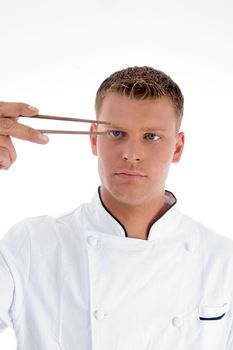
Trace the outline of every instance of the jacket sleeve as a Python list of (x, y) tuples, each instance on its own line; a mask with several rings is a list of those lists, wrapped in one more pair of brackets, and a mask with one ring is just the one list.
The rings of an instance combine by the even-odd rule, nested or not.
[(14, 292), (14, 282), (7, 264), (0, 251), (0, 332), (7, 327), (10, 326), (12, 327), (12, 322), (10, 314), (10, 309), (12, 304)]
[(7, 327), (15, 328), (15, 323), (18, 319), (22, 308), (27, 285), (27, 283), (30, 265), (30, 241), (27, 226), (24, 221), (17, 224), (10, 229), (0, 242), (0, 332)]
[(233, 350), (233, 304), (230, 306), (232, 306), (230, 312), (231, 317), (230, 318), (231, 322), (230, 320), (229, 329), (228, 337), (227, 339), (226, 350)]

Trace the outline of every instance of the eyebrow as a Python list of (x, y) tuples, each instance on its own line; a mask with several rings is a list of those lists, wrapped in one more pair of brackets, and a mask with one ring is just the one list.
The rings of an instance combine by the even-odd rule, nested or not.
[[(140, 131), (148, 132), (161, 131), (165, 131), (165, 129), (158, 127), (144, 127), (146, 128), (141, 128)], [(126, 131), (130, 129), (125, 129), (124, 127), (117, 125), (109, 123), (111, 124), (105, 126), (103, 127), (107, 127), (109, 129), (114, 128), (112, 129), (122, 130), (126, 130)]]

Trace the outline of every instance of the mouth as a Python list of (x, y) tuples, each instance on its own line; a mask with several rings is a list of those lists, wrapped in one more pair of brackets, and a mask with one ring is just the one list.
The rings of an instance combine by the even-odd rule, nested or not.
[(121, 177), (130, 178), (144, 178), (147, 176), (139, 172), (124, 170), (120, 171), (119, 171), (114, 174)]

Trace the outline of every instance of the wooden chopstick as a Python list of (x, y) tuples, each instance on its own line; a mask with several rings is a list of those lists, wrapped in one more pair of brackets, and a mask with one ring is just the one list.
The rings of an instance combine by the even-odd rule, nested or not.
[(18, 117), (31, 118), (45, 119), (52, 120), (68, 121), (77, 122), (91, 123), (100, 124), (110, 124), (109, 122), (97, 120), (83, 119), (78, 118), (62, 117), (57, 116), (43, 115), (27, 116), (21, 115)]
[[(77, 118), (63, 117), (46, 115), (42, 115), (28, 116), (21, 115), (18, 117), (33, 118), (43, 119), (54, 120), (64, 121), (79, 122), (89, 123), (100, 124), (111, 124), (108, 122), (98, 120), (94, 120)], [(53, 130), (37, 129), (39, 132), (47, 134), (71, 134), (88, 135), (92, 134), (93, 135), (103, 135), (107, 133), (108, 132), (86, 131), (80, 131), (60, 130)]]
[(103, 135), (107, 133), (108, 132), (99, 132), (83, 131), (78, 131), (62, 130), (46, 130), (38, 129), (36, 130), (42, 133), (49, 134), (71, 134), (88, 135)]

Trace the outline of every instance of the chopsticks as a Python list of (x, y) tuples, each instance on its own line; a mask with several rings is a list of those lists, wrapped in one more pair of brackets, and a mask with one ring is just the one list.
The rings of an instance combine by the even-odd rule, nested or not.
[(38, 129), (36, 130), (42, 133), (48, 134), (67, 134), (90, 135), (103, 135), (107, 133), (108, 132), (100, 132), (92, 131), (94, 132), (88, 131), (79, 131), (63, 130), (50, 130)]
[[(102, 124), (109, 125), (110, 123), (108, 122), (97, 120), (84, 119), (80, 118), (63, 117), (46, 115), (42, 115), (28, 116), (21, 115), (18, 117), (31, 118), (41, 119), (54, 120), (63, 121), (80, 122), (87, 123)], [(70, 134), (89, 135), (91, 134), (96, 135), (102, 135), (107, 133), (105, 132), (101, 132), (81, 131), (61, 130), (52, 130), (40, 129), (36, 129), (42, 133), (59, 134)]]

